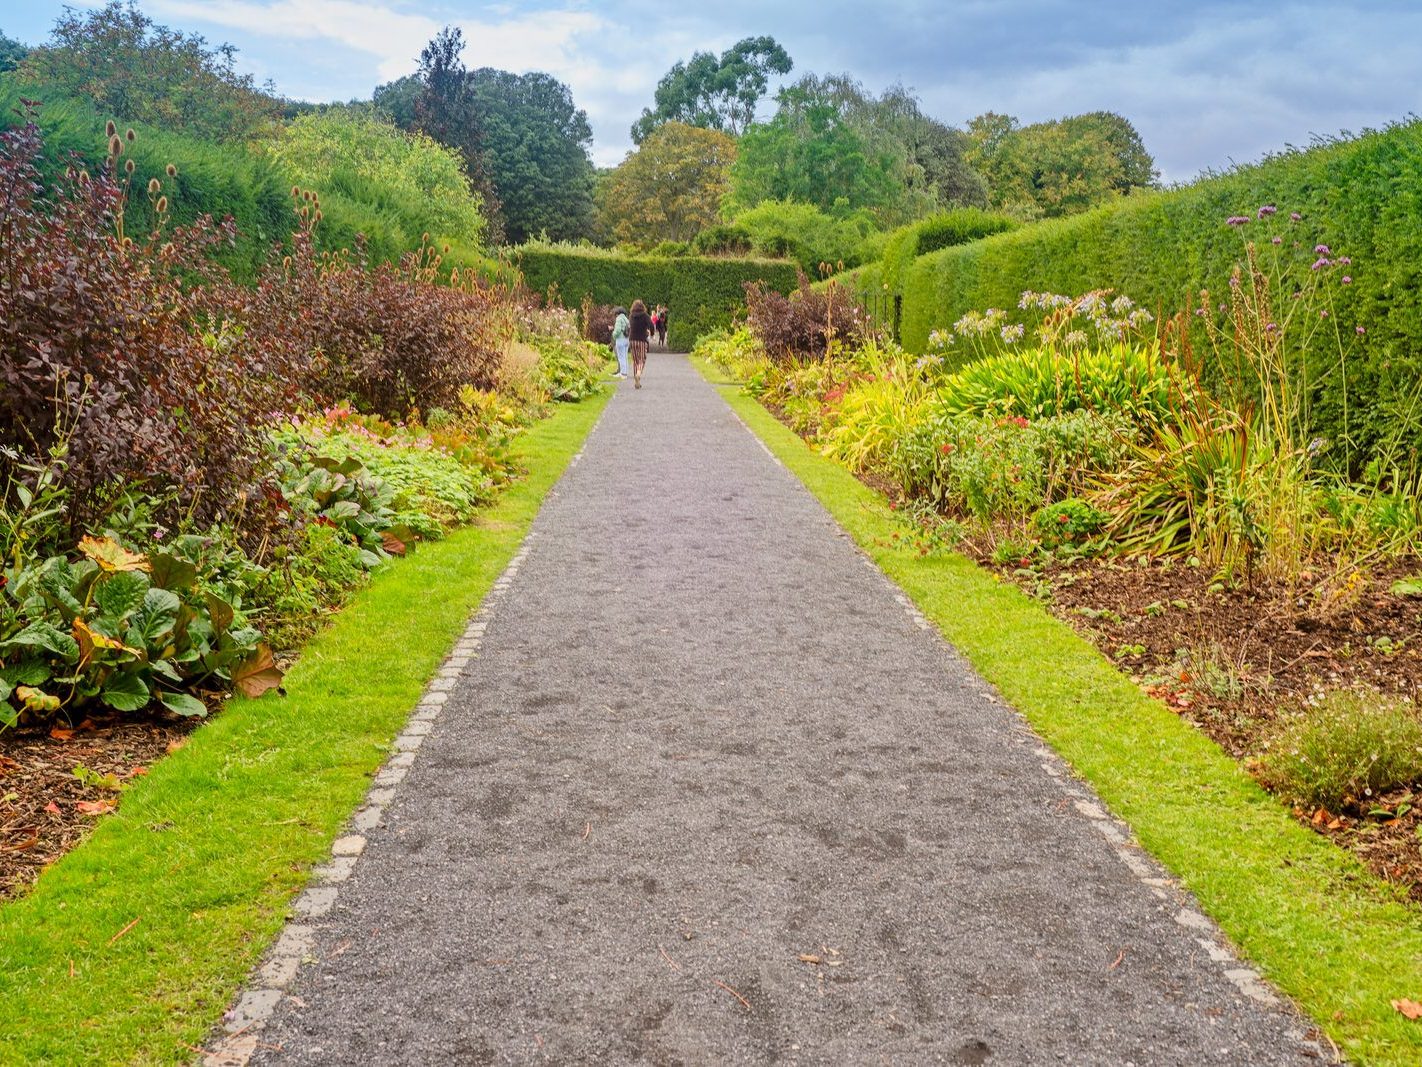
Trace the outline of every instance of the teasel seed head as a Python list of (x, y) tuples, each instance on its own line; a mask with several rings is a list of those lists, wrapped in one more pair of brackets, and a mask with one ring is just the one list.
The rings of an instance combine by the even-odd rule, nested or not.
[(133, 143), (136, 139), (136, 133), (132, 128), (126, 129), (125, 138), (129, 143)]
[(132, 159), (125, 160), (125, 174), (132, 175), (137, 167)]
[(158, 214), (166, 214), (168, 207), (168, 198), (164, 195), (158, 198), (155, 206)]
[(150, 178), (147, 188), (150, 195), (154, 195), (158, 194), (161, 188), (161, 184), (157, 178)]
[(165, 172), (169, 178), (175, 178), (178, 172), (176, 167), (173, 163), (166, 164)]
[(116, 158), (122, 154), (123, 148), (122, 142), (116, 134), (110, 137), (109, 146), (109, 153), (111, 157)]
[(106, 124), (106, 137), (113, 138), (116, 134), (117, 130), (116, 125), (113, 120), (109, 120)]

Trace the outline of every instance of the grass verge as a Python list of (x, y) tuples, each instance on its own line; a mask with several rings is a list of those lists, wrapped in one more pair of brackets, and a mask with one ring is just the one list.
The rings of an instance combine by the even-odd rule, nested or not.
[[(1416, 910), (1347, 853), (1300, 825), (1215, 744), (1139, 689), (1087, 642), (1018, 590), (958, 554), (921, 555), (892, 537), (904, 528), (882, 497), (836, 463), (819, 455), (738, 387), (721, 384), (725, 400), (939, 629), (1134, 830), (1140, 842), (1193, 892), (1205, 910), (1278, 987), (1295, 999), (1352, 1060), (1401, 1067), (1422, 1062), (1422, 1022), (1408, 1021), (1390, 1005), (1396, 997), (1422, 1001), (1422, 925)], [(705, 377), (719, 385), (725, 375), (702, 360), (693, 360)]]
[(606, 395), (559, 409), (524, 435), (519, 448), (528, 471), (470, 526), (428, 545), (382, 572), (305, 649), (286, 679), (287, 697), (235, 701), (126, 793), (118, 812), (40, 878), (31, 894), (0, 908), (0, 990), (8, 1021), (0, 1030), (0, 1063), (188, 1063), (285, 919), (288, 905), (359, 801), (427, 682), (523, 539), (544, 498), (590, 430), (608, 399)]

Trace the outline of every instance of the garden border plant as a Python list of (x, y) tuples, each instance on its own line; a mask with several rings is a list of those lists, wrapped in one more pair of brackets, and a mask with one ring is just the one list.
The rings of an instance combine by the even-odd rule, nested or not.
[[(45, 872), (30, 894), (0, 907), (0, 988), (14, 1019), (25, 1021), (0, 1035), (0, 1062), (189, 1062), (284, 921), (289, 905), (360, 800), (432, 673), (523, 540), (542, 502), (587, 436), (610, 396), (604, 394), (582, 404), (561, 406), (517, 441), (529, 472), (468, 526), (382, 571), (308, 646), (286, 679), (287, 697), (259, 702), (238, 698), (128, 790), (117, 814), (102, 820), (92, 837)], [(400, 634), (405, 645), (392, 657), (389, 635)]]
[(883, 571), (905, 591), (936, 626), (1133, 829), (1141, 844), (1173, 872), (1233, 941), (1351, 1057), (1372, 1064), (1410, 1064), (1422, 1057), (1422, 1029), (1394, 1009), (1390, 1001), (1422, 994), (1422, 925), (1400, 892), (1370, 875), (1357, 860), (1299, 824), (1216, 745), (1139, 689), (1101, 654), (1032, 599), (956, 553), (920, 551), (884, 498), (837, 463), (814, 452), (756, 401), (701, 359), (692, 360), (757, 436), (799, 478)]

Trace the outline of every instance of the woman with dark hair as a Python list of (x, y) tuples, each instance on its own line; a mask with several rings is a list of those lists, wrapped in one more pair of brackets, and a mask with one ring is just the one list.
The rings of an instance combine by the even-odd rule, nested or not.
[(630, 350), (633, 368), (634, 385), (636, 389), (641, 389), (641, 379), (646, 365), (649, 341), (653, 330), (652, 320), (643, 301), (638, 299), (633, 302), (630, 319)]
[(626, 309), (620, 307), (614, 308), (614, 323), (611, 333), (613, 349), (618, 363), (618, 378), (625, 380), (628, 375), (628, 360), (630, 323)]
[(668, 310), (665, 305), (658, 306), (656, 318), (656, 327), (659, 345), (662, 349), (666, 349), (666, 343), (668, 324)]

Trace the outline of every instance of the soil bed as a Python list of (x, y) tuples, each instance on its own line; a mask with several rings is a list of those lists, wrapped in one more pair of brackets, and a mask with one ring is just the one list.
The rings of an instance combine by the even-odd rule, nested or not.
[(151, 764), (182, 744), (195, 725), (187, 720), (140, 719), (128, 718), (86, 719), (74, 726), (57, 725), (8, 731), (0, 739), (0, 899), (18, 895), (36, 880), (45, 867), (83, 840), (99, 816), (115, 809), (125, 784), (146, 773)]
[[(1029, 569), (998, 568), (998, 572), (1044, 602), (1150, 692), (1207, 734), (1251, 770), (1274, 720), (1326, 690), (1354, 687), (1414, 698), (1422, 687), (1422, 600), (1393, 595), (1392, 582), (1422, 571), (1422, 560), (1388, 561), (1324, 596), (1300, 593), (1268, 581), (1228, 588), (1205, 570), (1174, 561), (1100, 559)], [(1412, 790), (1399, 790), (1338, 812), (1295, 809), (1297, 817), (1356, 853), (1381, 877), (1405, 887), (1412, 899), (1422, 901), (1422, 816)], [(1399, 819), (1393, 816), (1399, 805), (1413, 805)]]

